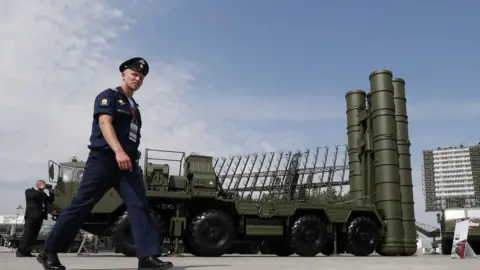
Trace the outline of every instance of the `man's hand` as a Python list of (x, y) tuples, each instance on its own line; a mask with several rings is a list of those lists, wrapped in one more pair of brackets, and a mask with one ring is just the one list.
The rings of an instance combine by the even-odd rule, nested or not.
[(130, 157), (124, 152), (120, 152), (116, 153), (116, 158), (118, 165), (121, 170), (127, 170), (132, 171), (132, 163)]
[(132, 171), (132, 163), (129, 157), (125, 152), (119, 142), (112, 124), (112, 116), (105, 114), (99, 115), (99, 120), (100, 128), (105, 139), (113, 151), (115, 152), (116, 160), (120, 169), (123, 170), (127, 170)]

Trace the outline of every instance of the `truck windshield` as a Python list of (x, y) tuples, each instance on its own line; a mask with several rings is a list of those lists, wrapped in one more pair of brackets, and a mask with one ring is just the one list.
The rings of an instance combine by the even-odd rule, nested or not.
[(62, 180), (65, 182), (68, 182), (73, 181), (73, 176), (74, 168), (70, 167), (69, 167), (64, 166), (60, 168), (60, 175), (62, 176)]
[(459, 208), (457, 209), (449, 209), (445, 210), (445, 219), (447, 220), (451, 220), (467, 218), (480, 218), (480, 208)]
[(75, 181), (82, 181), (84, 171), (85, 170), (81, 169), (77, 171), (76, 174)]

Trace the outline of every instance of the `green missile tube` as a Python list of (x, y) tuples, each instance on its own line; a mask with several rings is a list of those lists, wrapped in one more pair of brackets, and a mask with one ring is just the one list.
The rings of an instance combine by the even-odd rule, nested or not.
[(402, 215), (404, 235), (405, 250), (403, 255), (408, 256), (414, 255), (417, 249), (416, 232), (414, 206), (411, 160), (410, 149), (410, 144), (408, 128), (408, 120), (406, 104), (405, 81), (399, 77), (392, 80), (393, 86), (393, 92), (395, 108), (395, 113), (397, 133), (397, 140), (399, 159), (399, 170), (401, 198)]
[(379, 210), (383, 211), (387, 229), (385, 235), (385, 241), (380, 248), (381, 253), (387, 256), (394, 256), (403, 254), (404, 250), (404, 245), (401, 200), (399, 177), (399, 166), (396, 131), (395, 110), (393, 95), (392, 72), (388, 70), (380, 70), (371, 73), (369, 77), (370, 83), (371, 106), (370, 110), (372, 122), (372, 137), (374, 156), (374, 171), (376, 182), (376, 205)]
[(364, 180), (362, 176), (362, 165), (359, 156), (358, 142), (360, 135), (360, 121), (358, 117), (358, 108), (361, 106), (365, 106), (366, 102), (366, 92), (361, 90), (354, 90), (346, 93), (347, 121), (348, 152), (349, 176), (350, 191), (349, 192), (354, 205), (363, 205), (365, 201), (361, 199), (364, 195)]

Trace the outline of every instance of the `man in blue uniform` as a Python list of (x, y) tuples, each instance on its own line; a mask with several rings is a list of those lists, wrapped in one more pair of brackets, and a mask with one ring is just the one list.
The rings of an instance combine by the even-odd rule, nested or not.
[(37, 257), (38, 262), (42, 264), (45, 270), (62, 270), (67, 269), (60, 262), (57, 253), (66, 249), (74, 239), (81, 227), (83, 217), (89, 214), (94, 206), (109, 189), (114, 187), (122, 197), (129, 215), (134, 239), (136, 244), (138, 260), (138, 268), (162, 270), (173, 267), (172, 262), (164, 262), (157, 258), (161, 256), (161, 247), (150, 215), (148, 203), (142, 180), (135, 160), (138, 156), (138, 148), (140, 141), (140, 130), (142, 126), (142, 121), (138, 105), (132, 96), (141, 86), (144, 78), (149, 73), (149, 65), (144, 59), (136, 57), (128, 60), (121, 64), (119, 68), (122, 76), (121, 86), (114, 89), (108, 89), (102, 92), (95, 97), (92, 130), (89, 147), (90, 151), (81, 183), (77, 194), (61, 214), (57, 220), (46, 242), (43, 250)]

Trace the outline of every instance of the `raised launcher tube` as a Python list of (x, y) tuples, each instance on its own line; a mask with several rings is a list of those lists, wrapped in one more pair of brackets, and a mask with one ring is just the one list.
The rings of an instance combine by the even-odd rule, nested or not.
[(364, 196), (366, 195), (364, 189), (364, 181), (362, 171), (362, 164), (359, 156), (360, 154), (358, 142), (361, 136), (361, 129), (359, 115), (359, 109), (366, 106), (366, 92), (361, 90), (354, 90), (346, 93), (347, 119), (348, 154), (349, 173), (350, 195), (350, 199), (352, 200), (352, 204), (357, 205), (364, 205)]
[(366, 94), (367, 102), (367, 107), (360, 107), (358, 112), (359, 116), (360, 124), (360, 130), (361, 134), (359, 140), (359, 149), (360, 159), (362, 166), (363, 188), (367, 205), (375, 205), (376, 184), (375, 177), (375, 172), (374, 165), (375, 161), (373, 148), (372, 135), (372, 121), (370, 109), (371, 107), (371, 93)]
[(380, 248), (379, 253), (383, 255), (390, 256), (402, 255), (404, 252), (404, 243), (399, 175), (399, 166), (396, 129), (395, 110), (393, 95), (392, 72), (388, 70), (380, 70), (371, 73), (369, 77), (371, 90), (370, 95), (371, 106), (370, 112), (372, 123), (372, 140), (375, 160), (374, 169), (376, 184), (376, 205), (379, 210), (383, 212), (386, 225), (385, 241)]
[(414, 255), (417, 249), (416, 232), (413, 191), (412, 178), (411, 158), (410, 151), (410, 144), (408, 128), (408, 120), (406, 104), (405, 81), (399, 77), (392, 80), (393, 86), (393, 91), (395, 107), (395, 113), (397, 133), (397, 141), (399, 157), (399, 172), (400, 182), (401, 200), (403, 227), (404, 232), (405, 250), (403, 255), (408, 256)]

